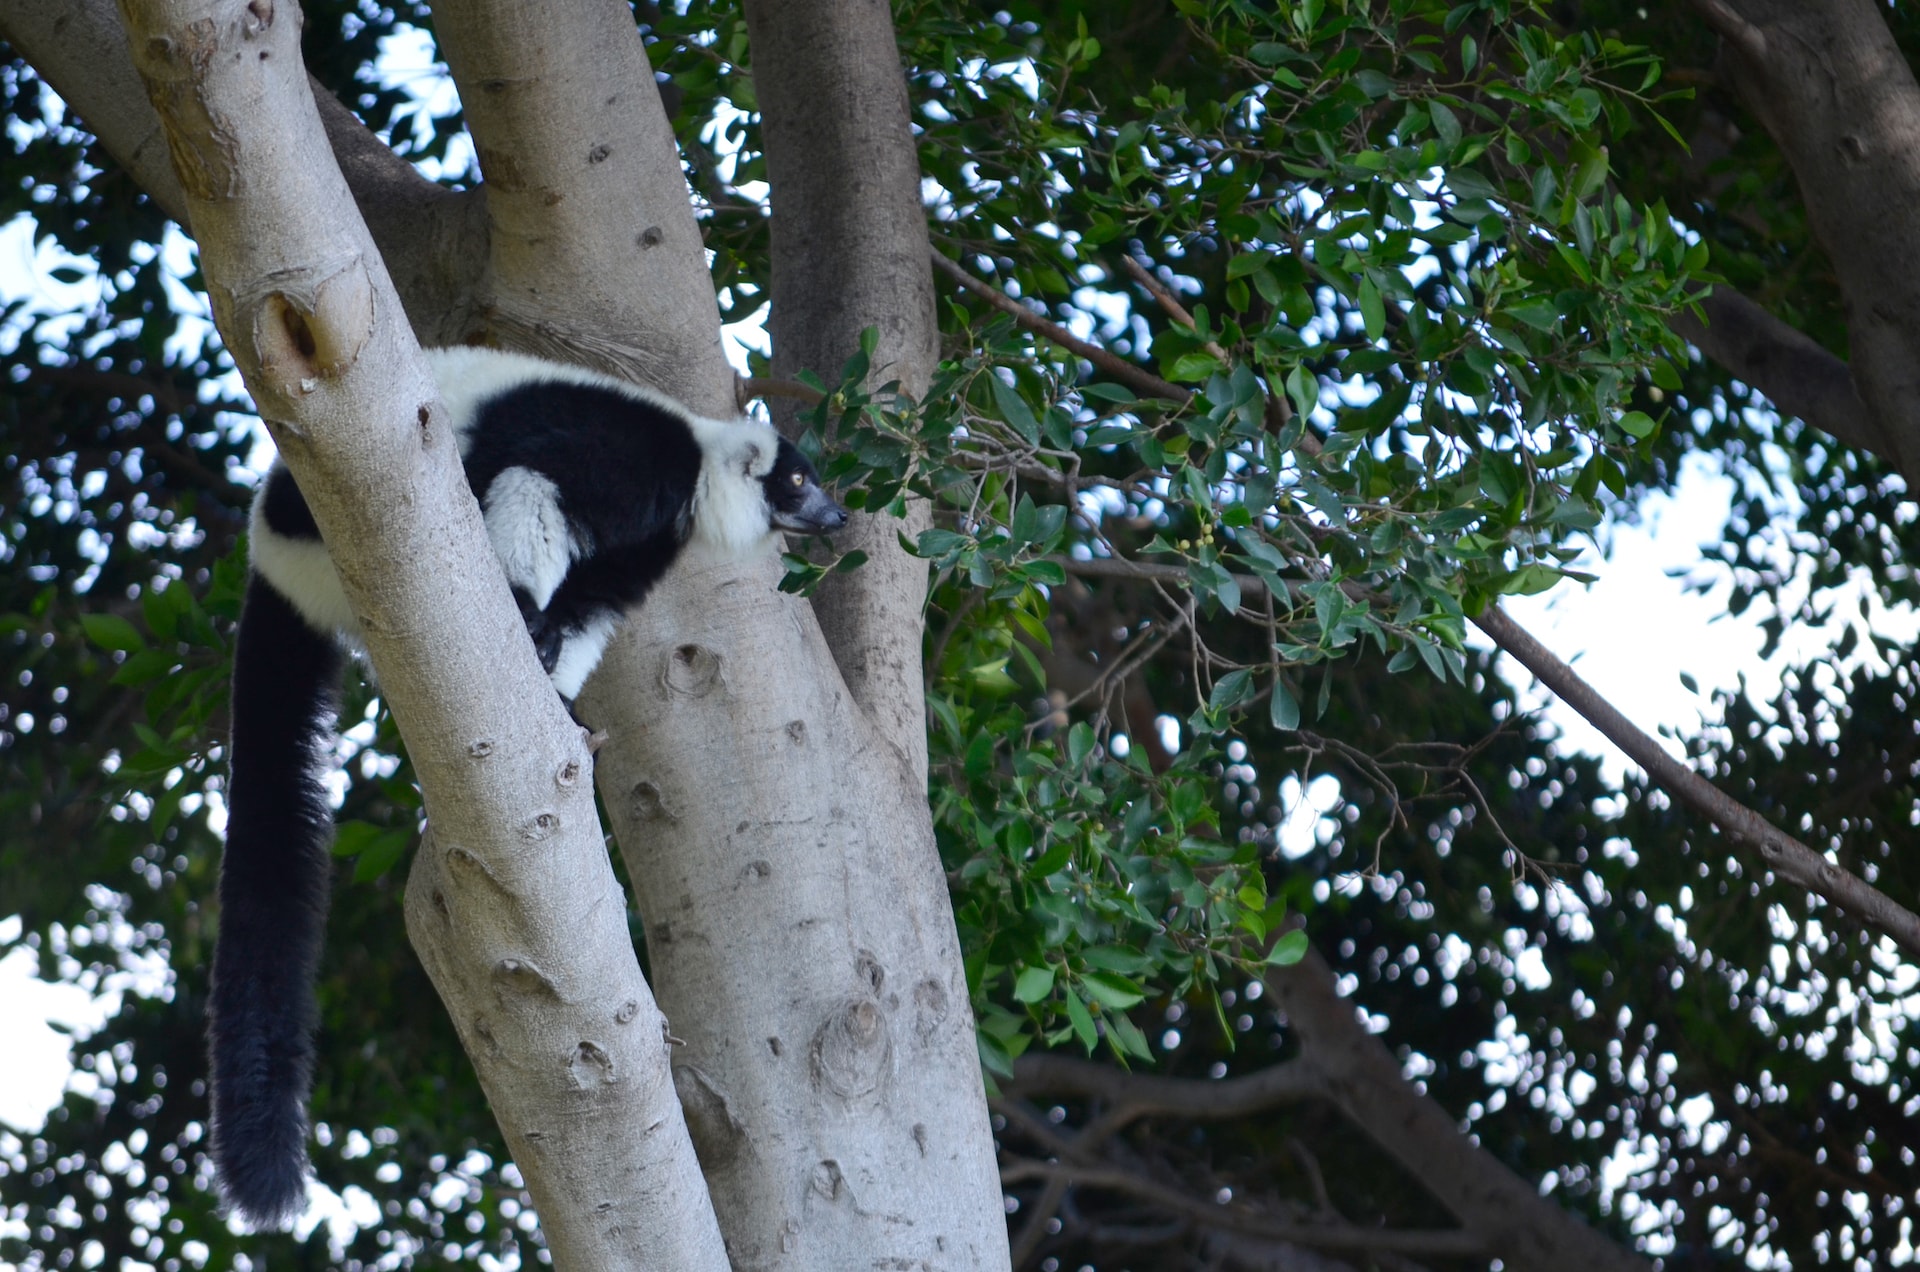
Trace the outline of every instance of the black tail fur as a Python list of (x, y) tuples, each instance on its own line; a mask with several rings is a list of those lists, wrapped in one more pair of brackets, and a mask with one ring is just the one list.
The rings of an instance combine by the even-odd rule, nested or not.
[(209, 1027), (211, 1057), (212, 1149), (225, 1196), (242, 1215), (259, 1226), (280, 1226), (299, 1214), (305, 1204), (307, 1100), (313, 1060), (314, 981), (323, 939), (328, 897), (332, 814), (323, 784), (324, 751), (330, 744), (343, 654), (328, 636), (314, 631), (281, 595), (257, 576), (249, 581), (235, 652), (226, 843), (219, 880), (220, 922), (213, 963)]

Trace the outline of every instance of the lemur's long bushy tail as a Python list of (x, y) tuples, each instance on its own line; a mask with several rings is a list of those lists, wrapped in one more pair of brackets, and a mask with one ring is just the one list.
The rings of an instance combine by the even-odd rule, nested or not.
[(209, 1012), (213, 1153), (225, 1195), (239, 1212), (258, 1225), (279, 1225), (298, 1215), (305, 1203), (307, 1101), (313, 1061), (314, 983), (327, 911), (332, 814), (323, 784), (324, 749), (330, 742), (343, 654), (328, 636), (314, 631), (281, 595), (256, 575), (249, 581), (235, 652), (226, 843), (219, 879), (220, 917)]

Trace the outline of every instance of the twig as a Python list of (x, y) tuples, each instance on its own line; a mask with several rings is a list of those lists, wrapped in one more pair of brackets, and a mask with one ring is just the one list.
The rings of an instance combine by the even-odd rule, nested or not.
[[(1135, 280), (1151, 294), (1154, 299), (1176, 323), (1190, 331), (1197, 331), (1197, 325), (1193, 317), (1151, 271), (1131, 256), (1122, 256), (1122, 263)], [(1224, 349), (1209, 337), (1203, 340), (1203, 348), (1224, 366), (1232, 361)]]
[(743, 408), (747, 402), (757, 398), (781, 397), (799, 400), (810, 406), (816, 405), (826, 396), (823, 392), (797, 380), (762, 377), (742, 377), (735, 375), (735, 393), (736, 403)]
[(1673, 796), (1713, 822), (1737, 844), (1749, 845), (1775, 873), (1872, 923), (1913, 954), (1920, 954), (1920, 916), (1775, 826), (1758, 813), (1736, 801), (1670, 755), (1564, 663), (1494, 605), (1473, 621), (1497, 644), (1596, 727)]
[(1029, 1052), (1015, 1062), (1014, 1077), (1001, 1082), (1006, 1095), (1032, 1098), (1043, 1096), (1101, 1099), (1114, 1106), (1109, 1116), (1126, 1110), (1125, 1124), (1141, 1117), (1171, 1115), (1207, 1120), (1239, 1119), (1275, 1107), (1328, 1096), (1326, 1077), (1300, 1060), (1286, 1061), (1247, 1075), (1216, 1080), (1173, 1078), (1126, 1071), (1061, 1054)]
[[(1150, 270), (1132, 256), (1122, 256), (1123, 265), (1138, 283), (1146, 289), (1175, 322), (1189, 330), (1197, 332), (1197, 324), (1192, 316)], [(1263, 413), (1269, 425), (1276, 433), (1290, 421), (1292, 413), (1291, 406), (1284, 395), (1269, 391), (1264, 394)], [(1225, 367), (1234, 361), (1217, 342), (1207, 337), (1202, 347)], [(1311, 455), (1317, 455), (1320, 449), (1318, 439), (1303, 430), (1300, 446)]]
[(1018, 324), (1036, 332), (1146, 395), (1184, 405), (1192, 398), (1191, 392), (1174, 385), (1101, 347), (1076, 337), (1065, 328), (1037, 314), (999, 289), (972, 275), (937, 249), (932, 249), (931, 256), (934, 266), (963, 287), (1015, 319)]

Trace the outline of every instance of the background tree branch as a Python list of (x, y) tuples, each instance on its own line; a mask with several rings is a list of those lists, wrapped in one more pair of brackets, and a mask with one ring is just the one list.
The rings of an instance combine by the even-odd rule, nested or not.
[(1720, 285), (1698, 302), (1707, 319), (1703, 323), (1687, 310), (1680, 310), (1671, 321), (1672, 328), (1715, 362), (1762, 393), (1785, 414), (1798, 417), (1850, 447), (1872, 452), (1897, 467), (1900, 457), (1858, 391), (1848, 364), (1753, 300)]
[[(1266, 1237), (1325, 1251), (1453, 1257), (1490, 1250), (1515, 1268), (1555, 1272), (1564, 1267), (1632, 1270), (1646, 1266), (1571, 1215), (1460, 1132), (1455, 1118), (1407, 1082), (1396, 1059), (1356, 1018), (1354, 1004), (1335, 993), (1330, 968), (1312, 952), (1298, 966), (1269, 969), (1265, 982), (1300, 1045), (1295, 1058), (1253, 1073), (1213, 1081), (1124, 1072), (1058, 1052), (1022, 1056), (1004, 1090), (1006, 1101), (1078, 1100), (1090, 1109), (1080, 1132), (1032, 1122), (1008, 1128), (1039, 1139), (1061, 1159), (1054, 1165), (1014, 1161), (1004, 1175), (1008, 1183), (1037, 1178), (1118, 1191), (1137, 1197), (1145, 1204), (1234, 1235)], [(1244, 1119), (1306, 1100), (1330, 1103), (1431, 1192), (1463, 1224), (1459, 1232), (1364, 1232), (1332, 1222), (1319, 1226), (1248, 1212), (1229, 1216), (1212, 1200), (1189, 1196), (1176, 1186), (1121, 1166), (1102, 1150), (1117, 1131), (1143, 1117), (1175, 1117), (1212, 1122)]]
[[(1913, 333), (1920, 328), (1920, 250), (1910, 210), (1889, 216), (1887, 209), (1920, 207), (1920, 85), (1872, 0), (1694, 0), (1696, 11), (1725, 37), (1720, 71), (1779, 145), (1795, 173), (1812, 226), (1833, 264), (1847, 301), (1851, 376), (1875, 421), (1870, 449), (1889, 455), (1911, 482), (1920, 476), (1920, 352)], [(1828, 420), (1845, 427), (1845, 398), (1829, 374), (1806, 386)], [(1804, 368), (1807, 352), (1758, 323), (1743, 323), (1745, 330), (1760, 330)]]
[(189, 208), (167, 149), (167, 140), (128, 51), (127, 34), (113, 0), (0, 0), (0, 37), (13, 46), (82, 118), (110, 156), (175, 221), (185, 225)]

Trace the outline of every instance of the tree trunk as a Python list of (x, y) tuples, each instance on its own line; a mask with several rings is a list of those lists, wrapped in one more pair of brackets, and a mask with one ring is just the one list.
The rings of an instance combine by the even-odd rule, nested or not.
[(592, 803), (586, 745), (542, 676), (462, 475), (451, 429), (375, 247), (340, 175), (301, 66), (298, 7), (264, 0), (128, 0), (129, 39), (167, 138), (222, 334), (321, 527), (412, 757), (431, 825), (409, 886), (410, 929), (466, 1045), (536, 1203), (557, 1264), (585, 1268), (725, 1268), (718, 1229), (668, 1076), (663, 1028), (632, 951)]

